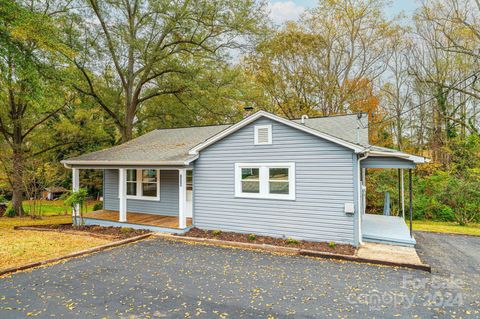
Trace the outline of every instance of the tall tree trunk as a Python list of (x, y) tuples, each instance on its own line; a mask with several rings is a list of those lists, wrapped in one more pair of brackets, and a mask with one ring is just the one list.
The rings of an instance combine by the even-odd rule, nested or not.
[(121, 142), (124, 143), (131, 140), (133, 137), (133, 130), (135, 118), (135, 112), (137, 108), (137, 103), (135, 102), (131, 102), (126, 105), (126, 111), (125, 115), (123, 128), (121, 130), (122, 135), (122, 139)]
[[(23, 192), (24, 188), (23, 179), (24, 166), (23, 149), (23, 139), (21, 118), (24, 111), (24, 105), (21, 103), (15, 103), (13, 89), (9, 88), (9, 98), (10, 110), (9, 110), (12, 120), (11, 146), (12, 150), (12, 162), (11, 166), (12, 170), (11, 178), (12, 194), (12, 204), (16, 216), (24, 216), (23, 204), (22, 206), (23, 198)], [(10, 63), (10, 68), (13, 68)]]
[(23, 204), (22, 206), (23, 198), (23, 161), (21, 152), (16, 152), (13, 156), (13, 165), (12, 188), (12, 204), (16, 215), (20, 216), (24, 216)]
[[(402, 139), (402, 133), (403, 135), (402, 129), (401, 116), (401, 112), (398, 112), (397, 110), (396, 126), (397, 142), (397, 146), (398, 150), (402, 151), (403, 150)], [(398, 111), (398, 108), (397, 109)]]
[(12, 205), (16, 215), (18, 216), (22, 216), (25, 214), (22, 203), (24, 198), (24, 185), (23, 180), (24, 164), (24, 160), (22, 150), (22, 139), (20, 130), (16, 129), (14, 130), (13, 143), (12, 170), (12, 176), (11, 180), (12, 186)]

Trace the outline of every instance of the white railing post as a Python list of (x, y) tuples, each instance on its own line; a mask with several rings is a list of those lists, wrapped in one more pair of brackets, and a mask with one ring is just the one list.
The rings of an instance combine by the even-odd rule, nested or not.
[(178, 214), (179, 222), (179, 228), (181, 229), (186, 228), (186, 174), (186, 169), (179, 169), (179, 216)]
[[(72, 191), (74, 192), (78, 192), (80, 187), (79, 178), (79, 169), (77, 168), (72, 168)], [(80, 214), (80, 208), (78, 204), (72, 209), (72, 217), (75, 218), (79, 216)]]
[(127, 208), (126, 189), (126, 169), (124, 168), (120, 168), (119, 171), (119, 222), (127, 222)]

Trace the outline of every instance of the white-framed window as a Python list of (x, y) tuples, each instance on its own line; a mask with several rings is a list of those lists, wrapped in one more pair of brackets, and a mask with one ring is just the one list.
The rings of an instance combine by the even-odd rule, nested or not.
[(275, 199), (295, 200), (295, 163), (235, 163), (235, 197)]
[(254, 145), (267, 145), (272, 144), (272, 125), (258, 125), (254, 126)]
[(153, 200), (160, 200), (160, 171), (156, 169), (126, 169), (126, 197), (130, 199)]

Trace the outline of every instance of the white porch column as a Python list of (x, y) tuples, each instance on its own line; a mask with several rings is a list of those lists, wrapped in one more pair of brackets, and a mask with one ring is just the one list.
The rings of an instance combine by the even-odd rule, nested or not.
[(179, 216), (178, 214), (179, 222), (179, 228), (184, 229), (182, 228), (186, 228), (186, 169), (179, 169)]
[(406, 217), (405, 216), (405, 211), (404, 194), (404, 171), (405, 170), (401, 169), (401, 202), (402, 218)]
[[(79, 191), (80, 186), (79, 179), (79, 169), (77, 168), (72, 168), (72, 191), (75, 192)], [(80, 208), (78, 204), (72, 209), (72, 217), (75, 218), (75, 217), (80, 215)]]
[(119, 222), (126, 222), (127, 220), (127, 209), (126, 188), (126, 169), (124, 168), (120, 168), (119, 171)]

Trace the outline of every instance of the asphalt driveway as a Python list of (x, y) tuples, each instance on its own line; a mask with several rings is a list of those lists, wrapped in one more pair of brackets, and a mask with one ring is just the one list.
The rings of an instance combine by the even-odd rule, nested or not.
[(423, 261), (431, 265), (433, 273), (448, 275), (452, 274), (461, 276), (472, 277), (477, 276), (477, 284), (480, 285), (480, 237), (461, 235), (445, 234), (422, 232), (416, 232), (415, 237), (417, 241), (416, 249)]
[[(464, 271), (433, 274), (420, 271), (314, 259), (297, 256), (285, 256), (242, 250), (171, 242), (160, 239), (152, 239), (31, 271), (15, 274), (10, 277), (0, 279), (0, 318), (4, 319), (31, 316), (38, 318), (316, 318), (382, 318), (415, 317), (426, 318), (465, 317), (478, 318), (480, 306), (479, 282)], [(430, 240), (428, 235), (417, 239), (421, 246), (426, 248)], [(478, 262), (476, 268), (468, 266), (465, 270), (478, 272)], [(427, 253), (422, 258), (435, 258)]]

